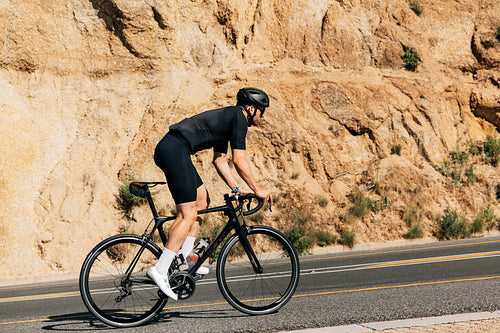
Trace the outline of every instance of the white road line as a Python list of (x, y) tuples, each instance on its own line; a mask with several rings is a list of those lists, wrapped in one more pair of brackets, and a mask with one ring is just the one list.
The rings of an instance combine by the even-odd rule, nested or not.
[[(413, 259), (359, 264), (327, 267), (300, 270), (301, 276), (333, 273), (373, 269), (387, 268), (414, 265), (440, 263), (445, 262), (488, 258), (500, 256), (500, 251), (494, 252), (482, 252), (448, 256), (419, 258)], [(27, 301), (58, 298), (74, 297), (80, 295), (79, 291), (51, 294), (32, 295), (15, 297), (3, 298), (0, 299), (0, 304), (3, 303)], [(218, 283), (214, 277), (197, 282), (196, 285), (208, 285)], [(247, 275), (228, 277), (228, 281), (236, 282), (240, 281), (249, 280)], [(285, 276), (288, 272), (279, 272), (275, 273), (265, 274), (261, 277), (268, 278)], [(96, 291), (99, 293), (111, 293), (113, 289), (104, 289)], [(140, 288), (143, 290), (155, 288)]]

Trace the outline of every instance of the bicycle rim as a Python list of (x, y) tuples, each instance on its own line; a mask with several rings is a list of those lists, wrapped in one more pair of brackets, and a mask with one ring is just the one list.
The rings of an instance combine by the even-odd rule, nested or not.
[(250, 227), (247, 238), (255, 253), (263, 269), (263, 273), (256, 273), (240, 241), (239, 236), (234, 236), (226, 243), (221, 251), (217, 265), (217, 278), (220, 290), (228, 302), (239, 311), (249, 314), (265, 314), (275, 312), (289, 301), (297, 286), (299, 278), (299, 262), (295, 249), (282, 233), (272, 228), (261, 226)]
[(161, 253), (158, 247), (152, 243), (148, 242), (128, 279), (125, 273), (142, 247), (142, 239), (134, 235), (118, 235), (103, 241), (92, 250), (83, 264), (80, 276), (80, 292), (83, 300), (89, 311), (105, 323), (117, 327), (131, 327), (145, 324), (151, 320), (159, 313), (166, 303), (167, 299), (160, 296), (157, 286), (146, 276), (147, 269), (155, 264)]

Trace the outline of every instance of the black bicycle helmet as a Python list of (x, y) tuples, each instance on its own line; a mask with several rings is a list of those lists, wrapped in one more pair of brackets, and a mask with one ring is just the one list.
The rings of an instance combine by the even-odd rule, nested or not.
[(267, 94), (262, 90), (256, 88), (246, 87), (248, 88), (243, 88), (238, 91), (237, 96), (237, 105), (251, 105), (255, 106), (259, 108), (267, 108), (269, 105), (269, 98)]

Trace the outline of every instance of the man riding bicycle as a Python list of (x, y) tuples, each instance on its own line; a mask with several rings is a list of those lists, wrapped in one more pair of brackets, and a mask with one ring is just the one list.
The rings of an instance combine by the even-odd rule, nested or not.
[[(178, 251), (186, 259), (194, 246), (195, 239), (198, 234), (203, 216), (196, 211), (208, 208), (210, 200), (207, 190), (196, 170), (191, 160), (191, 155), (201, 150), (213, 148), (213, 163), (219, 175), (231, 189), (232, 193), (244, 194), (253, 193), (265, 202), (272, 200), (270, 191), (259, 186), (252, 172), (246, 153), (246, 135), (249, 126), (257, 126), (261, 123), (265, 110), (269, 105), (269, 97), (264, 91), (254, 88), (243, 88), (237, 93), (237, 105), (207, 111), (183, 120), (169, 127), (169, 131), (160, 141), (156, 147), (154, 157), (155, 162), (165, 174), (170, 191), (176, 204), (178, 214), (169, 231), (168, 240), (156, 265), (148, 270), (147, 274), (169, 298), (177, 300), (177, 296), (170, 287), (168, 280), (168, 270)], [(233, 163), (238, 173), (251, 190), (241, 188), (231, 172), (227, 159), (228, 144), (231, 145)], [(208, 269), (201, 266), (196, 273), (201, 274), (208, 274)]]

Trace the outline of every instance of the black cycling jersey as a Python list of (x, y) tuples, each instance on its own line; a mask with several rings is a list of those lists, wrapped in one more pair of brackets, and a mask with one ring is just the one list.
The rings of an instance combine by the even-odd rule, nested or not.
[(171, 126), (170, 130), (156, 146), (154, 158), (155, 162), (165, 174), (169, 188), (176, 204), (197, 201), (197, 190), (203, 183), (191, 160), (190, 155), (201, 150), (213, 147), (216, 152), (227, 153), (229, 142), (232, 149), (246, 150), (246, 136), (248, 129), (247, 120), (240, 107), (233, 106), (206, 111)]
[(247, 120), (240, 107), (232, 106), (207, 111), (183, 120), (176, 124), (170, 126), (170, 131), (179, 133), (190, 145), (192, 154), (198, 151), (213, 147), (216, 152), (227, 153), (228, 145), (228, 141), (231, 145), (231, 149), (246, 150), (246, 136), (248, 128)]

